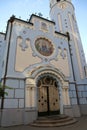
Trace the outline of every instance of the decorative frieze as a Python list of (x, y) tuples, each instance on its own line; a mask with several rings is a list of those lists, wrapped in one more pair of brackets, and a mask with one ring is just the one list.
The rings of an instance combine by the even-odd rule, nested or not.
[(15, 20), (13, 24), (16, 26), (14, 27), (18, 27), (19, 26), (23, 28), (23, 27), (26, 28), (33, 29), (34, 26), (31, 26), (33, 25), (28, 23), (28, 25), (26, 21), (26, 23)]

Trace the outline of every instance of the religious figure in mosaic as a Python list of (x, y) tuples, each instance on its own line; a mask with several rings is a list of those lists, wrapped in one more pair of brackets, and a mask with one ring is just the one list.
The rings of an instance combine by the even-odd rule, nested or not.
[(44, 38), (40, 38), (36, 40), (35, 45), (36, 48), (39, 53), (45, 56), (49, 56), (53, 53), (54, 49), (52, 43), (46, 39)]

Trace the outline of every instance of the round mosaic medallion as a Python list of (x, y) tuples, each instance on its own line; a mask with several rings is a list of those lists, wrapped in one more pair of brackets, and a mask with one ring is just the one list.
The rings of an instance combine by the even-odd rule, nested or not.
[(49, 56), (53, 53), (54, 49), (53, 44), (51, 42), (44, 38), (40, 38), (36, 40), (35, 45), (36, 49), (41, 55), (45, 56)]

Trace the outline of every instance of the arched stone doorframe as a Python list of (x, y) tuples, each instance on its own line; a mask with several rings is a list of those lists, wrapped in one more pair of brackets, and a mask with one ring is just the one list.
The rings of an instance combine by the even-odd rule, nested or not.
[[(38, 88), (37, 83), (42, 77), (48, 76), (51, 77), (56, 80), (57, 84), (57, 88), (59, 93), (58, 97), (59, 95), (59, 100), (60, 110), (60, 114), (63, 114), (63, 97), (62, 88), (62, 84), (60, 80), (59, 80), (57, 76), (50, 71), (46, 71), (45, 73), (45, 71), (39, 75), (36, 80), (36, 88), (37, 86)], [(37, 93), (38, 93), (38, 92), (37, 91)], [(37, 98), (38, 98), (38, 97), (37, 96)], [(38, 103), (37, 102), (37, 104), (38, 104)], [(37, 107), (38, 109), (38, 106)]]
[(60, 102), (60, 114), (63, 114), (63, 106), (68, 105), (70, 105), (69, 92), (69, 83), (66, 79), (64, 75), (58, 70), (54, 68), (46, 67), (42, 68), (44, 67), (40, 67), (32, 71), (31, 75), (29, 75), (28, 76), (28, 72), (30, 74), (30, 72), (27, 71), (26, 77), (26, 81), (25, 94), (25, 107), (29, 109), (32, 109), (38, 111), (38, 104), (37, 106), (38, 102), (37, 104), (38, 100), (37, 102), (38, 97), (37, 84), (38, 80), (40, 79), (42, 75), (50, 75), (54, 77), (52, 78), (55, 78), (59, 86), (59, 90)]

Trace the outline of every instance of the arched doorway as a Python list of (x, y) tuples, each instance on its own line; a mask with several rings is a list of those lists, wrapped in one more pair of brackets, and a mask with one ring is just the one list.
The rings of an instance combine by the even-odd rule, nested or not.
[(58, 84), (55, 78), (54, 78), (51, 76), (45, 75), (43, 76), (39, 79), (37, 84), (38, 90), (38, 115), (40, 116), (53, 115), (58, 114), (60, 113), (59, 96), (58, 88)]

